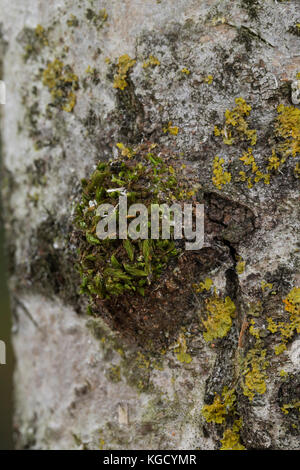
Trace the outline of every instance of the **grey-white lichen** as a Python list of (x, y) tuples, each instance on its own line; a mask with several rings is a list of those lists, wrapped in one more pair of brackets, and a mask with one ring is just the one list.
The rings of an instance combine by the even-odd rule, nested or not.
[(293, 81), (291, 85), (291, 91), (292, 89), (291, 96), (292, 102), (295, 106), (296, 105), (300, 104), (300, 79), (296, 79), (298, 80)]

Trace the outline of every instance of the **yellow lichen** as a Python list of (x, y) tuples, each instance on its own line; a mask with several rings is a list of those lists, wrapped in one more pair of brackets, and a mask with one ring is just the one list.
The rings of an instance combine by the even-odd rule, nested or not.
[(284, 160), (278, 158), (278, 157), (276, 154), (276, 153), (275, 149), (272, 149), (272, 155), (270, 158), (269, 156), (267, 170), (270, 171), (272, 170), (277, 171), (282, 163), (284, 163)]
[(291, 409), (296, 409), (299, 413), (300, 411), (300, 401), (297, 401), (293, 403), (284, 404), (281, 408), (284, 414), (288, 414)]
[(215, 156), (213, 164), (213, 175), (212, 180), (214, 185), (219, 189), (221, 189), (223, 184), (224, 185), (231, 181), (231, 173), (223, 170), (224, 159), (217, 156)]
[(213, 283), (212, 279), (208, 278), (206, 278), (204, 282), (200, 282), (199, 284), (194, 284), (193, 287), (196, 293), (200, 293), (204, 291), (205, 290), (209, 291), (213, 285)]
[(240, 441), (240, 437), (239, 433), (242, 425), (242, 420), (240, 419), (241, 420), (236, 420), (233, 424), (232, 428), (224, 430), (223, 439), (222, 437), (221, 442), (222, 446), (221, 446), (220, 450), (245, 450), (246, 448), (242, 445)]
[(204, 82), (210, 85), (211, 85), (213, 81), (213, 76), (211, 75), (209, 75), (204, 78)]
[(131, 158), (135, 155), (135, 151), (131, 148), (127, 147), (122, 143), (117, 143), (116, 146), (121, 150), (121, 154), (122, 156), (126, 156), (127, 158)]
[(191, 73), (190, 70), (185, 67), (180, 71), (183, 73), (187, 75), (189, 75)]
[(131, 68), (135, 65), (136, 61), (136, 60), (130, 58), (129, 54), (125, 54), (119, 57), (117, 67), (118, 65), (118, 72), (114, 77), (114, 82), (113, 84), (114, 88), (119, 88), (117, 89), (124, 90), (128, 85), (127, 81), (127, 76), (130, 69)]
[(267, 320), (268, 325), (267, 328), (271, 333), (276, 333), (278, 330), (278, 326), (274, 321), (272, 318), (273, 317), (268, 317)]
[(289, 312), (289, 319), (286, 321), (281, 321), (276, 323), (271, 317), (266, 318), (268, 323), (267, 329), (273, 333), (280, 332), (281, 339), (281, 343), (275, 346), (275, 354), (278, 355), (283, 353), (287, 348), (286, 346), (288, 342), (293, 336), (295, 332), (300, 333), (300, 287), (294, 287), (289, 293), (286, 298), (283, 299), (283, 303), (285, 304), (285, 311)]
[(215, 394), (214, 400), (212, 404), (203, 406), (201, 412), (207, 422), (213, 422), (219, 424), (224, 423), (227, 415), (233, 412), (236, 399), (234, 388), (229, 390), (225, 386), (221, 395)]
[(44, 27), (39, 24), (38, 24), (35, 29), (35, 34), (43, 44), (43, 45), (47, 46), (48, 44), (48, 40), (46, 36), (46, 33)]
[(59, 59), (56, 59), (52, 62), (48, 63), (47, 68), (43, 72), (43, 83), (49, 90), (51, 94), (53, 102), (53, 105), (67, 112), (72, 112), (73, 109), (76, 103), (76, 96), (74, 92), (79, 88), (77, 75), (73, 73), (69, 66), (65, 66)]
[(262, 282), (261, 280), (261, 287), (262, 291), (266, 291), (264, 290), (266, 289), (272, 290), (273, 289), (273, 285), (272, 283), (268, 283), (263, 280)]
[(236, 271), (238, 274), (242, 274), (245, 270), (245, 268), (246, 262), (244, 261), (239, 261), (236, 266)]
[(178, 341), (178, 345), (175, 349), (176, 356), (178, 361), (182, 363), (189, 363), (193, 360), (192, 359), (191, 355), (187, 353), (187, 346), (185, 337), (183, 333), (179, 335)]
[(214, 293), (214, 296), (206, 299), (206, 311), (207, 317), (202, 322), (206, 330), (203, 334), (204, 339), (207, 341), (211, 341), (215, 339), (222, 338), (227, 335), (232, 325), (232, 319), (234, 316), (236, 308), (234, 302), (227, 296), (224, 300), (215, 294)]
[(279, 375), (282, 377), (287, 377), (288, 375), (289, 374), (285, 371), (283, 370), (281, 370)]
[(225, 112), (225, 124), (223, 129), (219, 129), (216, 125), (214, 132), (216, 136), (223, 136), (223, 141), (226, 145), (230, 145), (234, 144), (237, 140), (242, 140), (250, 141), (252, 146), (256, 144), (257, 138), (257, 134), (255, 129), (249, 129), (249, 126), (245, 118), (249, 115), (251, 110), (251, 106), (247, 104), (243, 98), (235, 98), (236, 107), (232, 110), (227, 109)]
[(280, 137), (283, 141), (279, 144), (278, 149), (284, 158), (286, 158), (290, 156), (295, 157), (300, 153), (300, 109), (293, 106), (285, 106), (281, 104), (277, 107), (278, 115), (275, 124), (275, 131), (276, 135)]
[(248, 397), (250, 401), (252, 401), (256, 393), (260, 394), (264, 394), (266, 391), (266, 380), (267, 376), (265, 371), (266, 367), (267, 369), (268, 363), (265, 358), (266, 356), (266, 350), (259, 347), (259, 343), (258, 342), (255, 348), (249, 350), (244, 361), (244, 369), (242, 373), (244, 377), (243, 384), (243, 391), (244, 395)]
[(161, 65), (160, 64), (160, 62), (156, 56), (150, 55), (148, 60), (143, 62), (143, 68), (148, 68), (149, 66), (153, 67)]
[(172, 126), (172, 121), (169, 121), (168, 125), (167, 126), (163, 128), (163, 132), (166, 133), (168, 133), (172, 135), (177, 136), (178, 132), (179, 132), (179, 128), (176, 126)]
[(259, 329), (257, 328), (255, 328), (255, 321), (253, 318), (250, 322), (250, 325), (249, 330), (250, 334), (258, 339), (260, 338)]

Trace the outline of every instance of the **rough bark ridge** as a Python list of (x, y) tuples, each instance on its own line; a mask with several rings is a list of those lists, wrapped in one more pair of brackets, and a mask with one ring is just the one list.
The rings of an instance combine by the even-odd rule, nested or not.
[[(11, 296), (14, 309), (14, 345), (17, 362), (15, 374), (15, 429), (19, 448), (172, 449), (254, 448), (299, 449), (300, 356), (299, 323), (299, 247), (298, 191), (299, 183), (299, 105), (297, 74), (300, 70), (299, 1), (162, 0), (44, 1), (1, 0), (1, 48), (8, 97), (2, 124), (4, 163), (1, 174), (11, 278)], [(72, 242), (74, 207), (80, 198), (82, 178), (89, 177), (99, 160), (105, 161), (118, 153), (116, 142), (132, 148), (143, 142), (156, 143), (158, 151), (175, 153), (198, 173), (198, 198), (206, 204), (206, 243), (193, 266), (197, 287), (184, 297), (169, 333), (154, 314), (127, 331), (121, 318), (108, 326), (101, 317), (86, 316), (87, 298), (78, 294), (79, 284), (76, 247)], [(158, 339), (155, 352), (139, 343), (139, 329)], [(219, 314), (223, 331), (209, 331), (211, 322)]]

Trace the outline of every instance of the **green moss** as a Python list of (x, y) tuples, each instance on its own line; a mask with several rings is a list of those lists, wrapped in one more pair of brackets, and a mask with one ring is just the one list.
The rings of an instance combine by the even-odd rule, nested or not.
[(96, 235), (96, 228), (99, 218), (96, 213), (97, 207), (102, 204), (109, 203), (114, 204), (119, 196), (119, 190), (111, 191), (119, 187), (126, 191), (128, 204), (141, 203), (150, 208), (150, 204), (161, 203), (171, 204), (176, 201), (187, 200), (192, 193), (188, 191), (188, 183), (181, 178), (179, 165), (175, 161), (171, 161), (167, 164), (153, 152), (149, 152), (149, 147), (141, 146), (134, 149), (129, 149), (119, 145), (121, 152), (121, 156), (118, 160), (111, 163), (99, 163), (91, 178), (83, 181), (83, 188), (82, 201), (77, 208), (76, 224), (79, 230), (80, 238), (80, 273), (82, 277), (81, 292), (89, 295), (91, 299), (106, 299), (124, 294), (135, 294), (144, 296), (148, 286), (156, 282), (160, 277), (170, 260), (178, 257), (179, 251), (175, 247), (174, 240), (129, 240), (111, 239), (99, 240)]
[(108, 369), (107, 374), (106, 374), (109, 380), (115, 383), (117, 383), (121, 381), (121, 370), (120, 365), (113, 365)]

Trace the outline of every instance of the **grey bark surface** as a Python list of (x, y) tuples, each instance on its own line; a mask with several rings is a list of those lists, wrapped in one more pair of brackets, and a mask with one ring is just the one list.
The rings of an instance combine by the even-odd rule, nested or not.
[[(257, 129), (256, 161), (261, 165), (271, 153), (270, 141), (278, 104), (292, 106), (291, 85), (300, 69), (299, 1), (162, 0), (88, 1), (0, 0), (1, 49), (7, 96), (2, 121), (3, 166), (0, 171), (8, 254), (10, 258), (10, 287), (14, 316), (13, 341), (16, 358), (15, 383), (15, 425), (17, 446), (21, 448), (52, 449), (219, 449), (224, 427), (206, 422), (201, 409), (226, 387), (230, 388), (235, 376), (237, 348), (246, 313), (252, 304), (263, 303), (263, 309), (254, 317), (268, 362), (265, 393), (256, 395), (252, 402), (243, 392), (242, 381), (236, 388), (237, 415), (243, 422), (240, 432), (241, 442), (246, 449), (299, 449), (299, 414), (294, 410), (283, 412), (284, 405), (300, 402), (300, 338), (295, 334), (282, 355), (273, 354), (281, 339), (267, 330), (267, 317), (279, 314), (283, 307), (282, 300), (294, 286), (299, 286), (299, 180), (294, 175), (295, 160), (290, 159), (269, 185), (257, 184), (251, 188), (232, 182), (219, 190), (212, 182), (212, 163), (215, 155), (224, 156), (226, 162), (232, 161), (232, 174), (239, 174), (234, 162), (243, 152), (237, 146), (226, 146), (214, 136), (214, 125), (222, 126), (225, 110), (234, 108), (234, 98), (243, 97), (252, 107), (250, 128)], [(218, 292), (235, 300), (237, 311), (230, 333), (214, 345), (205, 342), (201, 328), (202, 309), (196, 301), (186, 308), (187, 322), (178, 326), (177, 340), (169, 341), (164, 351), (153, 355), (122, 335), (122, 326), (114, 331), (100, 317), (94, 318), (85, 315), (87, 300), (78, 294), (80, 280), (76, 268), (76, 247), (71, 241), (74, 208), (80, 197), (81, 179), (90, 175), (99, 160), (107, 160), (117, 154), (116, 142), (131, 146), (148, 140), (177, 154), (197, 170), (212, 224), (218, 224), (224, 215), (236, 213), (236, 220), (218, 240), (208, 236), (206, 246), (220, 262), (205, 265), (202, 278), (211, 277)], [(78, 78), (75, 106), (71, 113), (52, 105), (54, 99), (43, 82), (43, 72), (54, 59), (60, 59)], [(128, 86), (123, 90), (113, 88), (117, 59), (125, 53), (137, 61), (128, 73)], [(256, 339), (245, 331), (245, 355)], [(149, 56), (157, 57), (161, 65), (142, 67)], [(246, 261), (244, 273), (236, 274), (237, 258)], [(177, 136), (163, 131), (170, 122), (179, 129)], [(192, 361), (181, 362), (177, 352), (182, 347)], [(274, 293), (261, 289), (261, 281), (272, 284)], [(157, 335), (164, 338), (164, 331), (157, 330)], [(44, 27), (39, 36), (37, 25)]]

